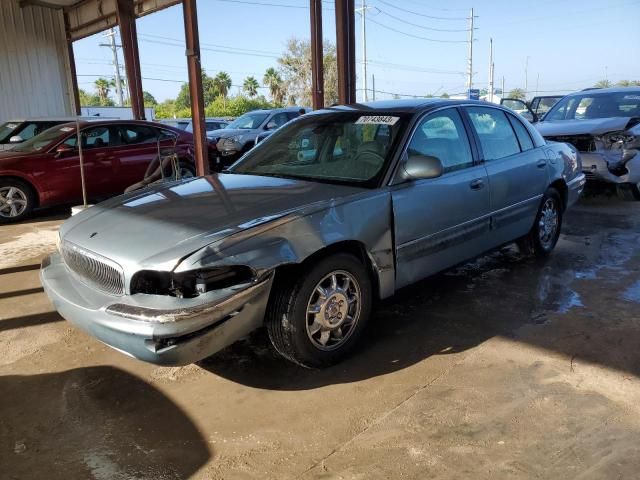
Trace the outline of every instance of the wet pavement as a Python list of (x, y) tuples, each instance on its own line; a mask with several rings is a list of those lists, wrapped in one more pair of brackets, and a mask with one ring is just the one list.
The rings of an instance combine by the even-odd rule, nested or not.
[(365, 339), (356, 353), (342, 364), (322, 371), (300, 369), (279, 358), (268, 345), (263, 331), (198, 364), (179, 368), (160, 368), (127, 358), (71, 327), (52, 310), (39, 286), (37, 266), (42, 255), (54, 246), (58, 217), (45, 216), (27, 224), (0, 227), (0, 461), (2, 478), (160, 479), (309, 478), (636, 478), (640, 467), (640, 205), (598, 195), (584, 199), (566, 217), (561, 239), (552, 256), (543, 260), (523, 257), (511, 246), (409, 287), (377, 306)]

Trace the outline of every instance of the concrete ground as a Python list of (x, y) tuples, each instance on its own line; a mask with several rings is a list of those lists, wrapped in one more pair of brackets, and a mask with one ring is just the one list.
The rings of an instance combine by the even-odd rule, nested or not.
[(303, 370), (277, 357), (268, 347), (263, 331), (198, 364), (180, 368), (160, 368), (125, 357), (73, 328), (54, 313), (40, 287), (37, 268), (44, 253), (53, 249), (61, 214), (43, 216), (30, 223), (0, 227), (0, 477), (8, 479), (140, 479), (347, 478), (602, 479), (639, 478), (640, 451), (640, 203), (623, 203), (604, 195), (585, 199), (566, 216), (562, 238), (552, 256), (545, 260), (522, 258), (514, 248), (507, 248), (409, 288), (377, 307), (365, 341), (353, 357), (333, 368), (321, 371)]

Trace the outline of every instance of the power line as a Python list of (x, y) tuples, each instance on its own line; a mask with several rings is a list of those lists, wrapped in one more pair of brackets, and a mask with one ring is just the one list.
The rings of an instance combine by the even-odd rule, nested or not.
[(245, 0), (216, 0), (216, 1), (228, 3), (244, 4), (253, 5), (265, 6), (276, 7), (288, 8), (301, 9), (308, 9), (308, 7), (295, 5), (275, 3), (268, 3), (256, 2)]
[(462, 75), (465, 73), (461, 71), (452, 71), (433, 69), (426, 68), (408, 65), (391, 63), (387, 62), (377, 61), (373, 61), (369, 60), (367, 64), (388, 68), (392, 68), (400, 70), (404, 70), (417, 72), (433, 74), (454, 75)]
[[(200, 46), (206, 46), (216, 48), (221, 48), (231, 50), (235, 50), (247, 52), (252, 53), (269, 54), (278, 55), (279, 52), (251, 49), (236, 47), (225, 45), (202, 42), (201, 41)], [(138, 36), (153, 38), (165, 41), (170, 41), (179, 43), (184, 46), (184, 40), (180, 39), (157, 35), (144, 33), (142, 33)]]
[(467, 20), (467, 17), (444, 17), (428, 15), (413, 11), (394, 5), (383, 0), (376, 0), (379, 2), (387, 6), (410, 14), (432, 19), (436, 20), (455, 21), (463, 20)]
[(429, 27), (410, 22), (399, 17), (397, 17), (385, 11), (378, 9), (379, 13), (380, 13), (400, 22), (419, 28), (426, 30), (440, 32), (467, 32), (469, 29), (444, 29)]
[(446, 40), (429, 38), (407, 33), (371, 19), (369, 21), (393, 32), (410, 37), (426, 41), (440, 43), (452, 43), (450, 44), (469, 43), (465, 40)]

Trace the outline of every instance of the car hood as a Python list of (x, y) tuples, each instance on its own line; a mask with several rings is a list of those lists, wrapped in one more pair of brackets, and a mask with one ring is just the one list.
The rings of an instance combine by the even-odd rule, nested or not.
[(219, 138), (227, 138), (239, 135), (253, 134), (257, 131), (254, 129), (228, 129), (224, 128), (214, 132), (211, 136)]
[(544, 137), (551, 136), (578, 135), (583, 134), (600, 135), (605, 133), (624, 130), (631, 127), (634, 123), (636, 119), (633, 117), (613, 117), (609, 118), (588, 119), (580, 120), (568, 120), (544, 121), (534, 124), (537, 129)]
[(64, 240), (116, 261), (128, 271), (146, 268), (172, 270), (181, 259), (202, 248), (235, 233), (290, 215), (302, 215), (304, 207), (321, 208), (327, 203), (338, 198), (362, 192), (362, 188), (279, 178), (233, 174), (219, 174), (166, 184), (137, 193), (120, 196), (92, 207), (68, 220), (60, 230)]

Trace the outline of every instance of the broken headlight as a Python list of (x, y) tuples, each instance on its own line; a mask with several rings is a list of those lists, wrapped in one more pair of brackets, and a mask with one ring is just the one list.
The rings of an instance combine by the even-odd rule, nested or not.
[(624, 131), (617, 131), (615, 132), (611, 132), (603, 135), (598, 138), (600, 140), (606, 145), (610, 147), (615, 147), (620, 148), (634, 143), (639, 139), (634, 135), (630, 134)]
[(228, 288), (239, 284), (251, 282), (254, 278), (254, 273), (252, 269), (246, 266), (224, 266), (220, 267), (207, 268), (178, 273), (147, 270), (136, 272), (132, 278), (130, 288), (131, 294), (142, 293), (156, 295), (165, 295), (183, 298), (193, 298), (210, 291)]

